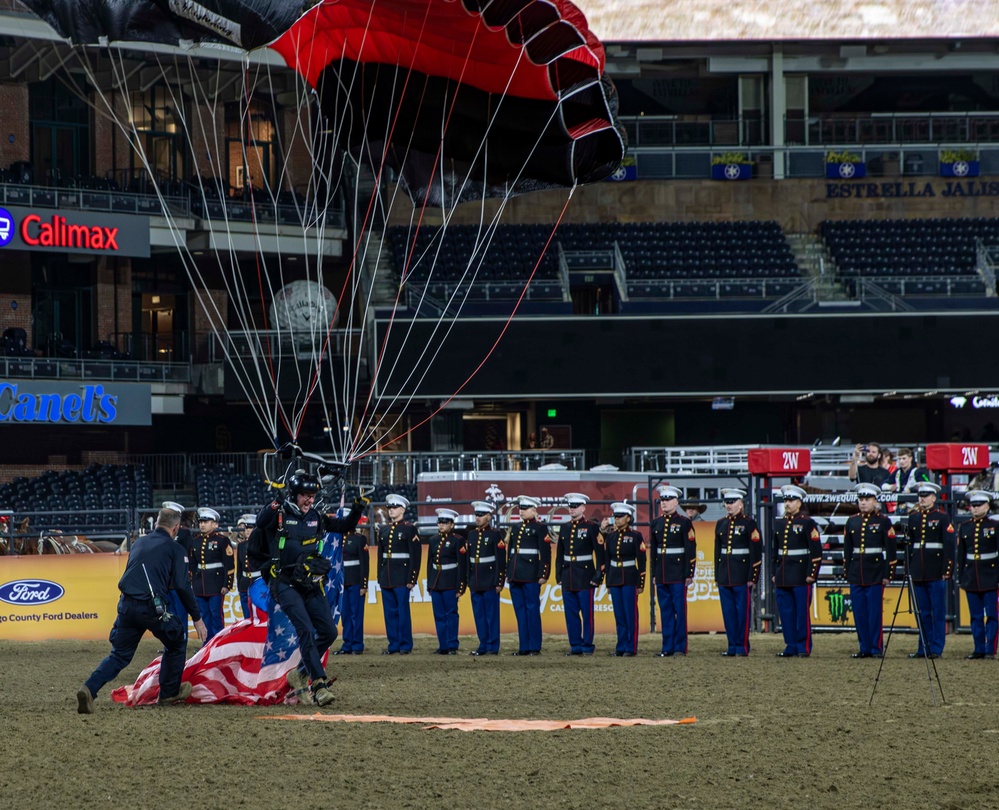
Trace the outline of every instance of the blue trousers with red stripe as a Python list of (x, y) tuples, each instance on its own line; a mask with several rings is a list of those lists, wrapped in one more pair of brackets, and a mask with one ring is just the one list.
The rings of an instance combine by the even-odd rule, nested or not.
[(456, 588), (439, 591), (434, 590), (430, 591), (433, 613), (438, 641), (438, 651), (444, 651), (456, 650), (459, 648), (458, 635), (459, 616), (458, 609), (458, 596)]
[(747, 585), (718, 587), (725, 630), (728, 642), (727, 651), (729, 655), (748, 655), (750, 651), (749, 633), (751, 588)]
[(341, 595), (341, 602), (342, 644), (341, 651), (346, 652), (363, 652), (364, 648), (364, 614), (367, 591), (359, 584), (345, 587)]
[(195, 596), (196, 603), (206, 626), (206, 642), (216, 635), (225, 627), (224, 616), (224, 597), (220, 594), (206, 596)]
[(579, 591), (570, 591), (563, 588), (562, 592), (568, 638), (572, 653), (592, 654), (595, 648), (593, 643), (594, 631), (594, 589), (587, 589)]
[(810, 613), (813, 589), (810, 584), (790, 587), (776, 587), (776, 601), (785, 645), (784, 654), (789, 656), (798, 655), (810, 655), (812, 648)]
[(867, 586), (851, 585), (850, 592), (852, 608), (854, 615), (860, 654), (880, 655), (882, 651), (883, 609), (883, 599), (884, 585), (879, 584)]
[(493, 589), (480, 592), (472, 591), (471, 598), (473, 616), (479, 641), (478, 653), (493, 653), (498, 652), (500, 644), (500, 595)]
[(997, 605), (999, 605), (999, 593), (995, 590), (988, 591), (965, 591), (969, 609), (971, 628), (974, 641), (974, 652), (989, 655), (995, 655), (997, 648), (997, 629), (999, 629), (999, 618), (997, 618)]
[(536, 582), (510, 582), (509, 586), (512, 604), (518, 625), (519, 639), (519, 652), (540, 652), (542, 643), (542, 629), (540, 613), (540, 583)]
[(656, 584), (657, 598), (660, 610), (660, 617), (662, 632), (662, 653), (677, 653), (686, 655), (688, 647), (687, 618), (687, 585), (683, 582)]
[(383, 610), (388, 640), (388, 651), (393, 652), (411, 652), (413, 647), (412, 624), (410, 606), (410, 589), (406, 587), (382, 588)]
[(919, 617), (921, 636), (917, 649), (917, 655), (923, 655), (927, 652), (936, 655), (942, 655), (946, 637), (946, 600), (947, 582), (943, 580), (911, 582)]
[(638, 627), (638, 596), (637, 587), (633, 585), (609, 587), (617, 633), (617, 643), (614, 652), (633, 654), (637, 652)]

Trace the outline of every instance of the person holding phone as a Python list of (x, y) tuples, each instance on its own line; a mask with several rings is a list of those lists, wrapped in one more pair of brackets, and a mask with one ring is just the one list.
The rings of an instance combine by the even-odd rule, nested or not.
[(881, 466), (883, 452), (882, 447), (878, 442), (870, 442), (864, 445), (859, 444), (855, 445), (854, 452), (850, 462), (849, 471), (849, 479), (858, 483), (869, 483), (879, 487), (888, 480), (891, 472)]

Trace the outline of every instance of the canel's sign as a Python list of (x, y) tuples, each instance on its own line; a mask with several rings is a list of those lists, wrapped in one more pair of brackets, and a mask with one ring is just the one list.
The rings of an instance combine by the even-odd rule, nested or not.
[(0, 209), (0, 248), (69, 253), (145, 257), (150, 255), (149, 219), (143, 217), (96, 213), (88, 211), (59, 211), (10, 207)]
[(0, 424), (28, 424), (144, 425), (151, 425), (151, 386), (138, 384), (89, 384), (34, 381), (0, 381)]

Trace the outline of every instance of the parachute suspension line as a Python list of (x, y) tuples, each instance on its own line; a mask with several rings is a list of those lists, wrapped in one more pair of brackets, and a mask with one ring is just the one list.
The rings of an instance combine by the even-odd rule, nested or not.
[[(352, 289), (355, 293), (359, 286), (358, 260), (365, 261), (372, 236), (369, 225), (375, 205), (379, 198), (378, 190), (381, 185), (383, 173), (386, 166), (388, 153), (391, 148), (392, 141), (401, 108), (400, 104), (388, 127), (381, 159), (378, 163), (378, 169), (375, 173), (374, 189), (365, 211), (363, 223), (360, 228), (356, 230), (355, 243), (351, 261), (338, 302), (339, 309), (349, 284), (353, 284)], [(354, 401), (356, 397), (349, 396), (347, 377), (350, 371), (345, 368), (344, 381), (345, 419), (346, 417), (346, 400)], [(319, 370), (318, 366), (308, 393), (307, 400), (319, 382)], [(404, 96), (413, 71), (411, 67), (407, 73), (400, 98)], [(367, 38), (375, 4), (372, 4), (369, 10), (368, 24), (365, 28), (364, 38)], [(429, 6), (424, 17), (418, 44), (422, 39), (429, 16)], [(359, 364), (355, 368), (355, 378), (354, 391), (356, 392), (359, 386)], [(352, 83), (357, 81), (360, 70), (355, 70), (352, 77)], [(355, 210), (357, 205), (358, 186), (355, 182)], [(351, 406), (351, 421), (353, 421), (353, 406)], [(366, 302), (370, 303), (371, 289)], [(341, 55), (341, 66), (346, 56)], [(365, 319), (369, 308), (365, 306)], [(397, 293), (396, 305), (398, 305), (398, 295)], [(424, 85), (424, 94), (427, 89)], [(362, 109), (361, 114), (365, 114)], [(374, 161), (370, 162), (375, 165)], [(329, 338), (328, 332), (327, 343)]]
[[(120, 54), (120, 63), (115, 60), (114, 54), (120, 50), (113, 44), (106, 51), (113, 78), (112, 87), (118, 87), (122, 102), (128, 111), (124, 116), (117, 113), (113, 89), (110, 99), (101, 86), (97, 72), (82, 48), (77, 50), (79, 60), (95, 93), (98, 97), (107, 115), (120, 130), (147, 173), (185, 270), (193, 282), (197, 279), (204, 280), (187, 244), (181, 238), (184, 229), (179, 226), (171, 206), (171, 201), (166, 196), (156, 177), (156, 171), (145, 148), (142, 135), (131, 111), (132, 92), (128, 83), (129, 71), (125, 63), (124, 53)], [(234, 366), (238, 365), (239, 358), (234, 358), (227, 341), (219, 333), (213, 318), (221, 320), (221, 313), (215, 300), (203, 293), (198, 284), (194, 283), (194, 291), (199, 304), (208, 317), (213, 332), (228, 361)], [(252, 392), (237, 374), (240, 385), (246, 394), (262, 427), (273, 435), (264, 413), (252, 396)], [(174, 88), (169, 82), (163, 82), (175, 100), (174, 110), (180, 119), (190, 148), (190, 131), (182, 103), (178, 104), (173, 94)], [(162, 74), (166, 75), (162, 64), (157, 56), (157, 64)], [(88, 98), (88, 93), (80, 88), (78, 94), (83, 98)], [(96, 110), (96, 106), (88, 100), (88, 104)]]
[[(453, 329), (455, 322), (453, 318), (449, 323), (442, 339), (435, 341), (436, 336), (446, 319), (447, 308), (445, 307), (444, 311), (432, 330), (430, 338), (427, 341), (421, 353), (416, 362), (412, 363), (410, 371), (403, 384), (399, 386), (400, 393), (413, 378), (418, 367), (423, 367), (423, 372), (419, 379), (412, 389), (414, 393), (405, 399), (405, 403), (411, 402), (414, 397), (416, 392), (429, 373), (434, 361), (442, 350), (444, 342)], [(484, 244), (481, 240), (481, 225), (480, 228), (480, 238), (476, 245), (476, 248), (482, 247), (482, 256), (477, 264), (471, 281), (462, 300), (462, 306), (471, 292), (471, 288), (477, 275), (485, 256), (485, 252), (492, 239), (495, 234), (497, 225), (508, 200), (511, 196), (509, 191), (504, 197), (497, 213), (493, 218), (487, 230), (489, 236)], [(517, 301), (506, 324), (500, 334), (504, 334), (509, 324), (509, 320), (514, 316), (534, 276), (539, 265), (545, 254), (547, 247), (555, 233), (554, 228), (545, 247), (539, 256), (534, 268), (525, 283), (520, 296)], [(507, 82), (507, 86), (504, 91), (504, 94), (500, 96), (500, 102), (496, 109), (492, 111), (492, 115), (486, 130), (486, 134), (476, 156), (476, 160), (479, 154), (484, 152), (485, 144), (488, 139), (488, 134), (492, 127), (493, 122), (496, 120), (496, 116), (502, 103), (502, 99), (505, 95), (516, 71), (516, 65), (511, 72)], [(384, 337), (382, 351), (380, 354), (376, 374), (381, 372), (382, 360), (384, 356), (384, 349), (387, 344), (392, 324), (397, 311), (393, 309), (392, 315)], [(429, 363), (424, 362), (430, 346), (436, 342), (437, 347), (433, 354)], [(386, 378), (391, 379), (399, 362), (399, 355), (397, 355), (393, 364)], [(457, 286), (461, 285), (467, 276), (472, 263), (471, 258), (465, 271)], [(403, 396), (399, 393), (394, 396), (389, 407), (393, 405)], [(458, 390), (447, 401), (451, 401), (467, 383), (467, 379)], [(523, 57), (524, 52), (522, 48), (518, 57), (517, 65)], [(462, 191), (470, 178), (467, 175), (461, 187)], [(539, 142), (536, 142), (533, 146), (530, 154), (533, 154), (537, 147)], [(518, 177), (514, 179), (513, 183), (508, 185), (508, 188), (516, 185), (516, 181), (520, 176), (518, 173)], [(401, 418), (400, 415), (396, 420), (390, 431), (397, 425)], [(410, 321), (410, 332), (415, 326), (415, 321)], [(453, 103), (448, 112), (448, 121), (453, 108)], [(557, 110), (553, 110), (550, 120), (553, 120)], [(451, 217), (445, 217), (445, 228), (447, 222)], [(486, 357), (492, 354), (495, 344)], [(460, 190), (458, 195), (455, 195), (455, 199), (460, 199)], [(559, 222), (561, 221), (565, 208), (559, 218)], [(485, 362), (485, 357), (479, 367)], [(355, 445), (354, 452), (358, 451)], [(355, 457), (352, 451), (351, 458)], [(425, 424), (425, 420), (419, 424)], [(454, 299), (454, 295), (452, 295), (452, 302)], [(438, 152), (438, 159), (441, 153)], [(473, 251), (473, 258), (476, 253)], [(447, 125), (445, 121), (445, 130)], [(474, 166), (474, 158), (472, 164)], [(483, 178), (487, 178), (486, 174)], [(423, 299), (421, 297), (421, 305)], [(439, 412), (439, 408), (435, 413)], [(468, 57), (466, 55), (466, 62)], [(556, 223), (556, 229), (558, 224)]]
[[(467, 377), (451, 396), (445, 400), (430, 414), (395, 438), (396, 441), (408, 435), (430, 421), (455, 399), (482, 368), (492, 355), (501, 340), (509, 328), (527, 290), (526, 286), (521, 293), (511, 314), (507, 319), (498, 335), (489, 350), (476, 367)], [(535, 264), (531, 276), (536, 272), (568, 208), (577, 186), (575, 184), (569, 191), (567, 198), (560, 213), (546, 242), (545, 249)], [(379, 451), (380, 447), (376, 447), (351, 457), (351, 461), (355, 461)]]
[[(405, 283), (411, 272), (413, 254), (416, 248), (419, 233), (427, 207), (433, 178), (433, 174), (425, 192), (423, 201), (420, 207), (416, 228), (412, 229), (413, 235), (407, 255), (405, 266), (401, 270), (401, 278), (385, 332), (374, 369), (371, 375), (372, 382), (351, 451), (353, 453), (362, 434), (366, 432), (368, 413), (372, 408), (372, 395), (374, 391), (374, 383), (383, 368), (385, 350), (397, 315)], [(443, 181), (443, 160), (442, 155), (445, 135), (459, 94), (455, 92), (442, 121), (441, 134), (438, 143), (438, 147), (434, 162), (435, 172), (440, 164)], [(398, 114), (401, 109), (401, 99), (404, 98), (413, 69), (412, 64), (406, 78), (406, 82), (400, 95), (400, 102), (396, 109), (396, 115), (393, 121), (391, 130), (385, 140), (385, 145), (382, 156), (382, 167), (387, 159)], [(475, 28), (475, 34), (469, 41), (465, 54), (459, 81), (464, 78), (465, 71), (468, 67), (479, 29)], [(425, 284), (416, 311), (422, 309), (427, 293), (427, 288)], [(421, 94), (419, 106), (422, 108), (429, 82), (425, 82)], [(422, 42), (427, 20), (425, 16), (418, 41), (417, 50)], [(452, 215), (445, 214), (444, 222), (439, 233), (443, 234)], [(408, 141), (403, 166), (409, 155), (409, 150), (412, 144), (413, 133)], [(443, 247), (443, 237), (439, 242), (433, 266)], [(446, 317), (447, 309), (446, 306), (440, 314), (438, 325)], [(390, 377), (399, 361), (397, 356), (389, 374)], [(411, 323), (407, 333), (411, 335), (415, 324)], [(396, 402), (399, 397), (394, 397), (392, 403)], [(373, 403), (376, 407), (380, 398)], [(446, 200), (446, 194), (441, 197)], [(413, 400), (411, 396), (407, 402)], [(474, 164), (473, 159), (470, 170)]]

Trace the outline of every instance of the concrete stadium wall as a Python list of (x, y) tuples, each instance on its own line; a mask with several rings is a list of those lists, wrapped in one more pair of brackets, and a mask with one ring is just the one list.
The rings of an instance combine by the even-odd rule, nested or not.
[[(866, 219), (996, 217), (997, 196), (943, 196), (946, 180), (937, 177), (873, 178), (870, 183), (880, 189), (882, 183), (900, 184), (902, 193), (923, 190), (926, 183), (933, 183), (935, 196), (905, 196), (866, 198), (827, 196), (829, 186), (869, 186), (867, 180), (844, 184), (819, 179), (778, 181), (763, 179), (729, 183), (707, 180), (642, 181), (618, 183), (606, 182), (579, 188), (566, 208), (563, 223), (607, 222), (777, 220), (786, 232), (814, 232), (824, 219)], [(513, 198), (507, 205), (502, 220), (504, 224), (556, 222), (565, 205), (566, 191), (548, 191)], [(470, 203), (455, 210), (452, 224), (478, 224), (484, 208), (488, 218), (499, 208), (496, 200), (482, 205)], [(399, 195), (390, 216), (389, 225), (406, 225), (410, 222), (411, 206), (407, 197)], [(423, 224), (439, 224), (440, 211), (427, 211)], [(990, 179), (970, 181), (977, 187)]]

